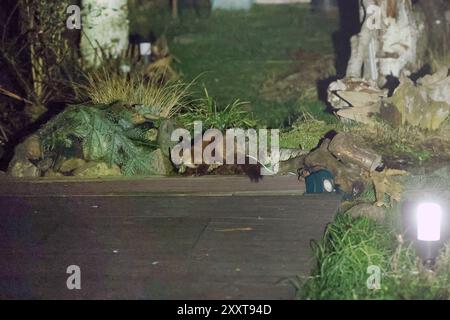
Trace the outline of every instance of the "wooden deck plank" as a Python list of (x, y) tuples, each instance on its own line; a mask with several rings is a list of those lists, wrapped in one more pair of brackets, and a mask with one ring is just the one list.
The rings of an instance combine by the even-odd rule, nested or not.
[(126, 177), (90, 179), (83, 179), (72, 177), (67, 177), (59, 179), (38, 178), (34, 179), (19, 179), (5, 178), (0, 181), (0, 196), (4, 195), (65, 196), (115, 195), (124, 194), (168, 194), (190, 195), (198, 193), (209, 194), (220, 193), (224, 194), (255, 193), (267, 192), (274, 193), (289, 193), (300, 194), (305, 191), (304, 183), (298, 180), (296, 176), (266, 176), (257, 182), (251, 181), (247, 176), (213, 176), (191, 177), (174, 177), (135, 177), (131, 179)]
[[(83, 196), (82, 192), (88, 192), (92, 186), (84, 181), (85, 191), (77, 182), (66, 187), (36, 183), (42, 188), (25, 187), (20, 195), (0, 194), (0, 298), (105, 299), (293, 299), (294, 288), (286, 279), (299, 275), (307, 275), (312, 265), (310, 241), (321, 237), (326, 224), (331, 221), (339, 205), (339, 198), (334, 196), (252, 195), (246, 193), (237, 195), (195, 194), (184, 196), (171, 192), (165, 195), (154, 193), (127, 194), (116, 185), (106, 188), (105, 195), (98, 188), (92, 196)], [(66, 267), (73, 264), (80, 265), (82, 272), (82, 291), (71, 291), (66, 288)], [(77, 196), (69, 196), (72, 186)]]

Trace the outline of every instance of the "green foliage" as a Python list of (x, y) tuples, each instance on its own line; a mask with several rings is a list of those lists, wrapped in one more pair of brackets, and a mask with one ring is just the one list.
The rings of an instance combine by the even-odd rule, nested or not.
[[(311, 277), (297, 282), (299, 298), (308, 299), (450, 299), (450, 243), (446, 244), (442, 250), (437, 260), (434, 272), (426, 270), (416, 254), (412, 243), (408, 242), (402, 235), (404, 229), (400, 215), (400, 205), (396, 205), (387, 214), (387, 219), (382, 223), (362, 217), (354, 218), (345, 213), (339, 214), (336, 219), (328, 228), (322, 240), (314, 245), (314, 251), (317, 265)], [(405, 187), (404, 201), (410, 198), (417, 202), (417, 191), (426, 198), (432, 195), (448, 198), (448, 194), (441, 190), (447, 190), (450, 186), (448, 170), (440, 170), (430, 175), (408, 176), (403, 178)], [(366, 285), (369, 275), (366, 270), (371, 264), (381, 268), (380, 289), (376, 290), (369, 290)], [(373, 186), (369, 186), (363, 195), (356, 199), (356, 203), (363, 202), (375, 202)]]
[(364, 191), (359, 195), (357, 199), (355, 199), (355, 202), (362, 203), (370, 203), (372, 204), (376, 202), (376, 195), (375, 188), (373, 184), (374, 183), (369, 183), (366, 187)]
[(146, 174), (149, 169), (149, 153), (154, 147), (152, 143), (145, 139), (145, 129), (136, 126), (131, 122), (132, 114), (121, 106), (114, 104), (107, 105), (83, 105), (71, 106), (48, 123), (40, 132), (46, 150), (56, 150), (60, 147), (69, 148), (77, 141), (81, 141), (84, 157), (88, 160), (104, 161), (110, 165), (117, 164), (125, 175)]
[(421, 161), (425, 161), (429, 159), (431, 157), (431, 153), (427, 150), (423, 150), (420, 146), (411, 146), (404, 144), (396, 142), (391, 147), (394, 154), (406, 154), (417, 160)]
[[(428, 160), (432, 156), (432, 152), (425, 150), (423, 144), (429, 136), (429, 133), (419, 128), (410, 126), (402, 126), (398, 128), (394, 128), (381, 120), (377, 121), (370, 125), (358, 124), (345, 126), (344, 129), (359, 137), (361, 141), (373, 148), (380, 153), (384, 155), (403, 157), (406, 156), (419, 161), (419, 162)], [(448, 140), (448, 127), (444, 126), (437, 132), (432, 133), (434, 134)]]
[(188, 108), (186, 112), (180, 115), (179, 119), (186, 129), (193, 129), (194, 121), (202, 121), (204, 129), (213, 128), (223, 131), (230, 128), (248, 128), (255, 127), (256, 123), (253, 119), (250, 113), (242, 107), (246, 104), (237, 100), (223, 108), (219, 107), (214, 99), (209, 95), (207, 90), (205, 88), (205, 97), (198, 103)]
[(292, 129), (282, 132), (280, 136), (280, 147), (285, 148), (300, 148), (304, 150), (311, 150), (316, 147), (317, 147), (321, 139), (329, 132), (334, 130), (338, 131), (342, 126), (340, 123), (329, 124), (324, 121), (317, 120), (315, 117), (310, 114), (305, 112), (302, 117), (297, 120)]
[(367, 276), (367, 267), (371, 265), (377, 265), (385, 272), (387, 268), (387, 258), (393, 238), (391, 234), (371, 220), (361, 218), (354, 220), (346, 214), (338, 217), (336, 222), (327, 228), (323, 241), (315, 245), (315, 252), (318, 265), (316, 271), (311, 279), (307, 281), (301, 293), (301, 298), (320, 299), (356, 299), (366, 296), (370, 297), (374, 294), (367, 289), (366, 282)]
[[(334, 223), (328, 227), (323, 239), (314, 245), (314, 250), (317, 261), (317, 266), (311, 277), (299, 285), (298, 297), (304, 299), (450, 299), (450, 246), (445, 247), (438, 260), (437, 267), (434, 273), (424, 269), (415, 252), (411, 243), (406, 243), (391, 224), (383, 224), (363, 217), (353, 218), (346, 214), (340, 214)], [(381, 268), (380, 289), (372, 290), (367, 288), (367, 280), (370, 275), (366, 269), (373, 265)], [(390, 213), (395, 215), (395, 211)]]
[[(279, 97), (284, 100), (280, 102), (265, 101), (261, 94), (261, 88), (265, 81), (272, 76), (292, 72), (298, 62), (293, 56), (296, 50), (301, 49), (322, 54), (333, 54), (333, 44), (329, 40), (333, 32), (339, 28), (339, 20), (313, 13), (307, 5), (294, 5), (272, 6), (254, 5), (250, 11), (215, 11), (207, 18), (198, 17), (193, 13), (189, 15), (187, 10), (182, 10), (179, 20), (173, 20), (165, 7), (161, 10), (141, 2), (139, 5), (130, 5), (130, 13), (131, 31), (146, 36), (150, 27), (157, 34), (166, 34), (171, 51), (181, 62), (179, 69), (188, 81), (195, 79), (201, 74), (199, 95), (202, 95), (201, 87), (205, 86), (210, 94), (217, 99), (219, 105), (227, 105), (237, 98), (243, 101), (250, 101), (253, 114), (258, 123), (273, 128), (290, 124), (290, 111), (295, 109), (295, 101), (284, 101), (286, 97)], [(316, 78), (310, 78), (311, 84), (315, 87)]]

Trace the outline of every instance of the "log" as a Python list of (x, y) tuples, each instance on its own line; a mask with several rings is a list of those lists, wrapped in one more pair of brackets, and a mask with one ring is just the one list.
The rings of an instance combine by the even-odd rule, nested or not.
[(352, 135), (347, 133), (338, 133), (333, 139), (330, 143), (328, 149), (334, 156), (340, 160), (345, 163), (351, 163), (362, 168), (371, 172), (375, 171), (378, 168), (382, 165), (382, 157), (369, 148), (362, 148), (356, 144)]
[(360, 185), (365, 185), (365, 181), (363, 177), (363, 171), (358, 167), (351, 164), (347, 165), (340, 161), (331, 154), (328, 149), (330, 143), (330, 139), (325, 139), (319, 148), (307, 155), (304, 160), (304, 165), (309, 168), (315, 168), (319, 169), (323, 168), (328, 170), (335, 176), (335, 182), (344, 193), (353, 194), (355, 186)]

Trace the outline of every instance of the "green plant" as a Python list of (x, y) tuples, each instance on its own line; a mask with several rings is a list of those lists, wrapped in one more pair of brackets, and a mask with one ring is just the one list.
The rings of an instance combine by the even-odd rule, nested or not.
[(427, 132), (419, 128), (406, 125), (396, 128), (382, 121), (378, 121), (368, 125), (357, 124), (344, 126), (344, 130), (352, 133), (359, 138), (360, 142), (373, 148), (383, 154), (396, 155), (402, 156), (406, 155), (419, 161), (426, 161), (432, 156), (432, 152), (424, 148), (424, 142), (434, 134), (449, 142), (449, 138), (447, 131), (448, 128), (446, 124), (436, 132)]
[(333, 124), (328, 124), (324, 121), (317, 120), (316, 118), (309, 113), (303, 112), (302, 117), (294, 124), (292, 129), (282, 132), (280, 136), (280, 147), (285, 148), (300, 148), (304, 150), (311, 150), (316, 147), (317, 147), (321, 139), (329, 132), (334, 130), (338, 130), (343, 126), (339, 123)]
[(60, 148), (71, 148), (76, 141), (81, 141), (84, 158), (88, 160), (104, 161), (110, 165), (115, 164), (121, 167), (122, 172), (126, 175), (145, 174), (149, 172), (149, 153), (155, 146), (145, 138), (146, 130), (132, 123), (132, 113), (120, 105), (114, 104), (107, 105), (83, 105), (71, 106), (53, 119), (39, 132), (45, 149), (51, 151)]
[(140, 109), (140, 113), (150, 115), (156, 118), (169, 118), (175, 115), (184, 104), (188, 94), (187, 89), (190, 87), (180, 82), (174, 82), (163, 85), (147, 80), (143, 76), (139, 74), (129, 77), (120, 73), (108, 71), (104, 69), (97, 72), (93, 72), (86, 75), (87, 83), (80, 86), (80, 91), (84, 91), (87, 97), (95, 104), (109, 104), (117, 101), (121, 101), (129, 105), (138, 105)]
[(199, 103), (195, 104), (187, 109), (185, 113), (181, 114), (179, 118), (181, 123), (188, 129), (192, 129), (195, 121), (202, 121), (203, 127), (204, 129), (213, 128), (223, 131), (230, 128), (248, 128), (255, 127), (256, 123), (253, 119), (250, 112), (243, 109), (244, 103), (237, 100), (223, 108), (219, 107), (214, 99), (209, 95), (207, 90), (204, 88), (205, 96)]
[[(224, 106), (238, 98), (242, 101), (251, 101), (251, 113), (259, 123), (273, 129), (289, 123), (291, 110), (295, 112), (293, 105), (295, 101), (283, 101), (287, 98), (280, 93), (280, 102), (266, 101), (261, 94), (261, 89), (265, 81), (272, 76), (288, 74), (294, 70), (301, 70), (304, 63), (293, 56), (300, 47), (306, 51), (322, 55), (333, 54), (333, 45), (329, 38), (339, 25), (338, 19), (326, 19), (311, 12), (307, 7), (300, 5), (278, 6), (255, 6), (248, 12), (215, 11), (207, 18), (198, 17), (193, 12), (190, 16), (184, 9), (182, 19), (173, 20), (166, 9), (145, 1), (135, 1), (129, 4), (130, 14), (130, 25), (132, 32), (146, 36), (150, 27), (157, 34), (165, 34), (169, 41), (170, 51), (182, 62), (176, 66), (186, 80), (198, 79), (198, 75), (203, 74), (198, 84), (200, 88), (198, 98), (204, 96), (201, 89), (205, 86), (211, 96), (215, 98), (220, 106)], [(305, 77), (315, 89), (318, 78), (308, 72)], [(321, 21), (320, 25), (316, 24), (317, 18)]]
[(355, 299), (372, 296), (373, 292), (367, 289), (366, 282), (368, 265), (378, 265), (384, 271), (388, 270), (387, 259), (393, 238), (391, 233), (379, 226), (373, 221), (363, 218), (354, 219), (346, 215), (340, 215), (335, 222), (327, 230), (323, 240), (315, 245), (314, 251), (318, 264), (316, 270), (310, 279), (305, 284), (300, 293), (300, 298), (319, 299)]
[[(328, 228), (322, 240), (314, 245), (314, 251), (317, 265), (312, 275), (304, 281), (297, 281), (298, 297), (304, 299), (446, 299), (450, 299), (450, 244), (443, 249), (438, 259), (435, 272), (431, 273), (425, 269), (416, 254), (412, 244), (404, 239), (397, 226), (399, 215), (398, 208), (393, 208), (384, 224), (364, 217), (353, 218), (345, 213), (340, 213), (335, 220)], [(380, 287), (376, 290), (367, 288), (368, 266), (376, 266), (380, 268)]]

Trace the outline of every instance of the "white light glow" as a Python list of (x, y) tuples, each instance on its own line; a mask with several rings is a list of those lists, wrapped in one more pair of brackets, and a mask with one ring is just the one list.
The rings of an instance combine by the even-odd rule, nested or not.
[(144, 56), (147, 55), (147, 56), (151, 55), (152, 51), (151, 50), (151, 43), (149, 42), (143, 42), (139, 44), (139, 47), (140, 55)]
[(438, 204), (434, 203), (421, 203), (417, 208), (417, 220), (418, 240), (425, 241), (439, 241), (441, 232), (442, 209)]

